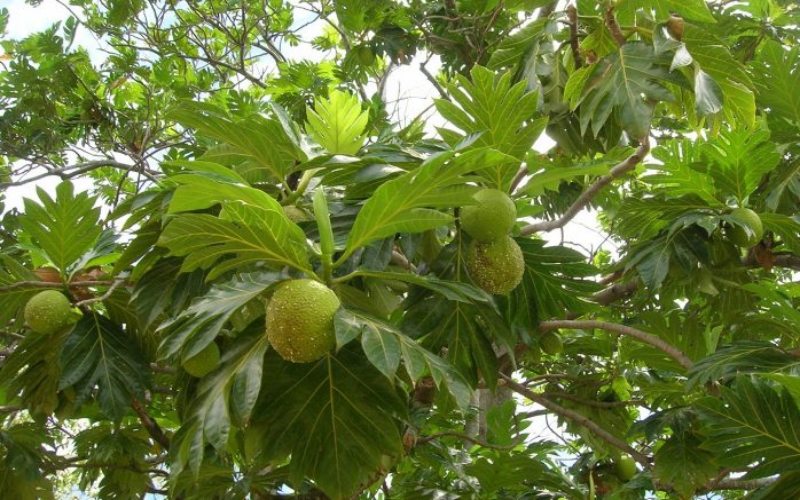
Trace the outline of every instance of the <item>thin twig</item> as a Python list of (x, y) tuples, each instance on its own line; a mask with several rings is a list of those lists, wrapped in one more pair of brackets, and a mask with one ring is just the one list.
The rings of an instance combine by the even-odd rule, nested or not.
[(418, 437), (417, 444), (421, 444), (429, 442), (442, 437), (455, 437), (479, 446), (493, 449), (504, 450), (512, 449), (521, 443), (517, 443), (509, 445), (500, 445), (492, 444), (470, 436), (452, 431), (445, 431), (425, 436)]
[(65, 283), (57, 283), (41, 281), (35, 280), (37, 281), (21, 281), (0, 287), (0, 292), (4, 292), (20, 288), (62, 288), (66, 286), (74, 287), (79, 286), (87, 286), (110, 285), (114, 282), (110, 281), (85, 281)]
[(558, 415), (588, 429), (597, 436), (613, 446), (627, 453), (645, 468), (650, 468), (650, 459), (645, 455), (641, 453), (624, 441), (611, 434), (587, 417), (569, 409), (563, 407), (541, 395), (533, 392), (503, 373), (499, 373), (499, 376), (507, 381), (507, 386), (514, 391)]
[(675, 360), (686, 370), (692, 369), (693, 363), (681, 350), (652, 334), (624, 325), (598, 320), (551, 320), (539, 322), (539, 330), (545, 331), (562, 328), (569, 329), (600, 329), (628, 336), (650, 345), (670, 356)]
[(51, 176), (57, 176), (64, 180), (70, 179), (98, 168), (107, 167), (111, 167), (126, 171), (139, 171), (150, 180), (154, 182), (158, 181), (154, 174), (148, 171), (141, 169), (136, 165), (131, 165), (111, 160), (96, 160), (68, 166), (53, 170), (48, 171), (26, 179), (16, 181), (0, 183), (0, 190), (10, 187), (24, 185)]
[(420, 63), (420, 69), (421, 73), (425, 76), (434, 87), (443, 99), (449, 101), (450, 99), (449, 95), (445, 91), (439, 83), (426, 67), (427, 60), (424, 62)]
[[(125, 283), (127, 278), (117, 278), (103, 295), (96, 297), (77, 302), (75, 305), (76, 307), (80, 307), (88, 305), (94, 303), (101, 302), (109, 298), (113, 293), (121, 284)], [(75, 286), (74, 284), (69, 286)]]
[(138, 399), (134, 398), (131, 402), (131, 406), (139, 418), (142, 424), (148, 432), (152, 439), (156, 442), (167, 452), (170, 448), (170, 440), (155, 420), (151, 417)]
[(612, 36), (619, 47), (625, 45), (627, 40), (623, 34), (615, 16), (613, 6), (609, 6), (606, 10), (604, 14), (604, 19), (605, 23), (612, 35)]
[(587, 406), (607, 409), (625, 406), (642, 405), (645, 401), (641, 400), (613, 401), (597, 401), (584, 399), (569, 393), (553, 391), (547, 391), (541, 394), (549, 398), (563, 399)]
[(636, 151), (626, 159), (616, 165), (610, 170), (608, 174), (598, 179), (583, 192), (579, 197), (567, 210), (560, 218), (549, 221), (544, 221), (528, 225), (521, 230), (521, 235), (529, 235), (538, 232), (544, 232), (563, 227), (577, 215), (582, 210), (586, 207), (597, 194), (600, 191), (614, 180), (632, 170), (642, 161), (649, 151), (650, 147), (646, 137)]

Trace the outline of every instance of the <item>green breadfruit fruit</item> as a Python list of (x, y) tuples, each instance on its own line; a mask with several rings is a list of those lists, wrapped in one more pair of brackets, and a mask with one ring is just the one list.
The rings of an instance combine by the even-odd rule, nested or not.
[(727, 233), (729, 240), (738, 246), (749, 248), (760, 242), (763, 236), (763, 225), (761, 220), (757, 213), (750, 209), (740, 207), (731, 211), (730, 216), (753, 231), (749, 233), (742, 225), (732, 225), (727, 228)]
[(563, 352), (563, 343), (560, 336), (556, 333), (551, 331), (549, 332), (545, 332), (540, 338), (539, 343), (543, 352), (550, 355), (556, 355)]
[(525, 265), (522, 252), (518, 244), (509, 235), (494, 242), (480, 242), (474, 239), (468, 247), (465, 259), (467, 269), (474, 283), (487, 292), (494, 294), (507, 294), (520, 284), (525, 270)]
[(80, 318), (80, 314), (74, 310), (66, 296), (61, 292), (54, 290), (45, 290), (32, 297), (27, 303), (24, 309), (24, 320), (28, 327), (35, 332), (42, 334), (53, 334), (76, 322)]
[(320, 359), (334, 348), (336, 344), (333, 318), (340, 306), (340, 301), (334, 292), (319, 282), (308, 279), (288, 280), (279, 285), (268, 304), (266, 311), (266, 334), (271, 345), (282, 358), (290, 362), (305, 363)]
[(370, 66), (374, 64), (376, 59), (376, 55), (370, 47), (363, 45), (356, 48), (356, 53), (359, 61), (362, 65), (366, 66)]
[(475, 239), (485, 242), (498, 240), (508, 235), (515, 223), (517, 214), (515, 204), (506, 193), (496, 189), (484, 189), (477, 192), (474, 196), (478, 203), (474, 205), (464, 206), (460, 212), (461, 228)]
[(621, 480), (625, 481), (629, 481), (636, 475), (637, 471), (636, 463), (631, 457), (626, 455), (627, 456), (622, 456), (619, 460), (615, 462), (615, 470), (617, 475)]
[(182, 363), (184, 370), (194, 377), (199, 378), (203, 377), (212, 371), (218, 366), (220, 359), (220, 352), (216, 342), (212, 342), (198, 353)]

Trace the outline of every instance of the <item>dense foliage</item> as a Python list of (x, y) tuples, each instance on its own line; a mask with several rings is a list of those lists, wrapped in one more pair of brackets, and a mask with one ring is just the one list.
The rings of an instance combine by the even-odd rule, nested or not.
[[(47, 498), (81, 490), (99, 498), (139, 498), (149, 492), (176, 498), (597, 498), (692, 497), (783, 499), (800, 497), (800, 123), (800, 7), (792, 0), (584, 0), (556, 2), (545, 0), (69, 0), (70, 17), (39, 34), (0, 41), (0, 196), (29, 187), (23, 208), (4, 209), (0, 229), (0, 498)], [(397, 73), (415, 74), (438, 95), (427, 112), (408, 117), (389, 96), (388, 84)], [(589, 212), (606, 238), (600, 246), (580, 245), (586, 230), (573, 221)], [(487, 188), (509, 195), (515, 207), (492, 191), (496, 209), (476, 210)], [(62, 180), (54, 191), (31, 188), (52, 175)], [(291, 289), (268, 314), (271, 295), (289, 283)], [(89, 33), (98, 45), (87, 48), (74, 43), (78, 32)], [(30, 299), (47, 290), (60, 292), (27, 308)], [(0, 8), (0, 33), (15, 16)]]

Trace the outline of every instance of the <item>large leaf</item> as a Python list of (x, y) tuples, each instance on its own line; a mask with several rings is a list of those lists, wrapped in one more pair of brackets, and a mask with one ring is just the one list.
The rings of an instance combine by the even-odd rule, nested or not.
[(687, 19), (708, 23), (712, 23), (716, 22), (708, 7), (706, 0), (622, 0), (616, 4), (618, 9), (629, 9), (634, 10), (638, 8), (653, 9), (656, 13), (657, 20), (664, 20), (672, 14), (677, 14)]
[(717, 38), (708, 29), (685, 22), (682, 39), (684, 45), (694, 62), (720, 86), (724, 97), (723, 108), (731, 119), (738, 119), (746, 125), (752, 125), (755, 117), (755, 96), (751, 89), (753, 85), (743, 64), (736, 59), (727, 48), (725, 42)]
[(700, 437), (689, 432), (674, 434), (658, 450), (655, 455), (655, 464), (653, 468), (653, 476), (659, 483), (669, 485), (685, 498), (691, 498), (697, 489), (703, 486), (717, 474), (719, 468), (716, 464), (712, 453), (701, 448), (702, 441)]
[(34, 415), (50, 415), (59, 404), (58, 393), (61, 370), (59, 359), (62, 347), (69, 331), (63, 331), (50, 335), (42, 335), (32, 334), (26, 335), (4, 361), (0, 370), (0, 384), (5, 390), (6, 398), (10, 399), (17, 396)]
[(4, 425), (0, 433), (0, 490), (5, 498), (12, 498), (16, 500), (50, 500), (54, 498), (53, 491), (53, 485), (48, 479), (44, 472), (50, 465), (44, 460), (53, 458), (44, 456), (43, 451), (46, 447), (52, 449), (53, 445), (52, 439), (38, 424), (18, 422), (11, 425)]
[[(186, 256), (181, 271), (188, 272), (199, 268), (210, 269), (208, 279), (212, 279), (228, 271), (259, 262), (278, 267), (288, 266), (312, 274), (308, 257), (305, 236), (297, 226), (289, 222), (282, 210), (264, 209), (238, 202), (228, 202), (219, 217), (205, 214), (186, 214), (175, 217), (166, 227), (159, 238), (159, 245), (166, 247), (176, 256)], [(219, 262), (223, 255), (228, 258)]]
[(586, 298), (593, 292), (599, 290), (599, 286), (588, 278), (596, 274), (597, 270), (591, 265), (586, 263), (586, 257), (575, 250), (560, 246), (547, 246), (543, 240), (526, 238), (517, 240), (522, 250), (525, 263), (525, 272), (522, 282), (511, 294), (510, 301), (514, 323), (525, 328), (535, 328), (539, 321), (554, 318), (562, 318), (568, 312), (578, 313), (588, 311), (592, 306)]
[[(147, 493), (150, 480), (147, 472), (149, 468), (147, 459), (153, 449), (147, 431), (140, 427), (116, 427), (111, 423), (103, 422), (98, 425), (87, 428), (75, 436), (74, 442), (77, 455), (85, 460), (81, 465), (81, 483), (83, 487), (97, 482), (99, 498), (140, 498)], [(120, 467), (119, 464), (126, 464), (128, 467)]]
[(705, 230), (694, 224), (706, 221), (709, 216), (702, 213), (686, 214), (673, 223), (670, 231), (637, 247), (631, 252), (632, 256), (626, 264), (626, 268), (635, 268), (647, 287), (651, 289), (658, 289), (666, 278), (672, 264), (679, 264), (687, 274), (697, 269), (701, 264), (708, 265), (710, 256), (707, 244)]
[(722, 387), (722, 399), (708, 397), (697, 403), (708, 426), (707, 432), (708, 438), (703, 446), (716, 454), (721, 465), (733, 467), (748, 467), (758, 463), (745, 477), (766, 477), (775, 474), (782, 474), (800, 470), (800, 410), (791, 395), (785, 390), (778, 391), (766, 383), (740, 376), (732, 388)]
[(711, 355), (697, 362), (689, 373), (688, 387), (693, 387), (711, 382), (730, 379), (740, 374), (749, 373), (762, 373), (783, 372), (800, 368), (800, 360), (791, 354), (767, 342), (748, 341), (726, 346), (719, 349)]
[(402, 359), (404, 369), (413, 382), (430, 375), (437, 387), (446, 388), (460, 407), (464, 408), (469, 403), (471, 391), (465, 379), (447, 363), (396, 328), (382, 321), (341, 308), (335, 319), (337, 345), (341, 346), (360, 336), (362, 347), (370, 362), (387, 377), (393, 379)]
[(261, 190), (251, 187), (244, 178), (231, 169), (212, 162), (173, 160), (164, 164), (181, 168), (181, 172), (170, 176), (169, 182), (177, 184), (169, 202), (169, 212), (174, 213), (204, 209), (228, 201), (239, 201), (246, 204), (265, 209), (280, 210), (280, 204), (273, 198)]
[(797, 217), (791, 217), (786, 215), (774, 213), (764, 213), (759, 214), (765, 230), (772, 231), (777, 237), (776, 239), (782, 242), (783, 246), (780, 247), (796, 253), (800, 252), (800, 222)]
[[(648, 163), (648, 169), (655, 172), (644, 176), (642, 180), (650, 184), (664, 193), (666, 197), (671, 199), (694, 195), (712, 206), (723, 206), (717, 198), (717, 194), (712, 177), (709, 172), (703, 172), (699, 167), (701, 159), (701, 147), (694, 141), (687, 139), (675, 139), (666, 142), (653, 150), (652, 155), (659, 163)], [(634, 221), (642, 221), (640, 217), (633, 216)], [(651, 216), (643, 220), (654, 220)], [(665, 219), (669, 220), (667, 215)]]
[(429, 275), (422, 275), (409, 273), (385, 271), (359, 270), (352, 273), (352, 276), (359, 276), (384, 280), (395, 281), (399, 281), (418, 286), (435, 292), (450, 301), (471, 302), (490, 302), (491, 296), (484, 291), (470, 284), (456, 281), (451, 281), (442, 279)]
[(494, 166), (507, 160), (507, 156), (490, 149), (481, 148), (468, 151), (457, 156), (453, 153), (442, 153), (427, 160), (418, 168), (381, 185), (369, 199), (358, 214), (348, 238), (346, 251), (340, 259), (340, 263), (359, 248), (373, 241), (400, 233), (421, 232), (448, 224), (453, 216), (431, 208), (449, 208), (474, 203), (472, 196), (477, 188), (466, 184), (465, 174)]
[[(170, 357), (180, 354), (183, 360), (191, 358), (212, 342), (235, 313), (256, 299), (270, 286), (280, 279), (279, 273), (260, 272), (238, 275), (223, 283), (215, 285), (204, 295), (194, 300), (191, 305), (176, 317), (162, 324), (160, 328), (164, 333), (164, 339), (160, 348), (161, 357)], [(263, 310), (264, 304), (259, 302), (253, 306)]]
[(782, 142), (796, 142), (800, 134), (800, 96), (797, 91), (800, 86), (800, 50), (796, 47), (787, 51), (782, 45), (774, 41), (768, 41), (761, 47), (753, 70), (756, 74), (754, 81), (757, 92), (757, 100), (761, 108), (765, 110), (774, 138)]
[(187, 413), (187, 417), (176, 434), (171, 452), (174, 471), (178, 475), (186, 466), (196, 477), (203, 462), (205, 443), (208, 442), (222, 454), (226, 452), (232, 424), (244, 425), (248, 423), (251, 417), (262, 386), (264, 357), (269, 347), (268, 341), (262, 331), (256, 330), (240, 336), (222, 355), (219, 366), (199, 382), (197, 392)]
[(33, 242), (41, 248), (53, 264), (66, 276), (69, 266), (74, 263), (85, 253), (90, 250), (102, 231), (102, 227), (99, 223), (100, 209), (94, 207), (96, 199), (85, 193), (75, 194), (73, 186), (70, 182), (61, 182), (56, 189), (56, 199), (51, 198), (42, 188), (36, 188), (41, 205), (29, 199), (24, 200), (25, 216), (18, 219), (24, 230), (31, 237)]
[(307, 128), (309, 135), (331, 154), (353, 155), (360, 150), (366, 139), (364, 132), (369, 118), (368, 113), (362, 110), (358, 99), (353, 95), (340, 91), (332, 91), (328, 99), (318, 98), (315, 102), (314, 109), (307, 109)]
[(649, 131), (654, 101), (671, 101), (674, 97), (663, 84), (670, 78), (668, 68), (662, 56), (655, 53), (650, 45), (642, 42), (630, 42), (597, 63), (571, 75), (566, 87), (564, 99), (580, 105), (580, 118), (582, 134), (591, 125), (595, 137), (613, 114), (617, 112), (623, 128), (636, 139), (644, 138)]
[(707, 174), (713, 178), (715, 186), (719, 193), (721, 198), (733, 196), (740, 202), (744, 202), (751, 193), (758, 187), (764, 175), (773, 170), (780, 160), (780, 154), (774, 144), (769, 139), (770, 133), (765, 130), (752, 131), (745, 129), (736, 129), (723, 132), (705, 144), (701, 148), (702, 153), (707, 162)]
[(275, 355), (269, 355), (264, 365), (264, 387), (257, 407), (258, 423), (264, 426), (264, 445), (277, 459), (290, 454), (290, 468), (293, 480), (298, 481), (305, 477), (312, 479), (326, 494), (335, 499), (349, 498), (366, 485), (370, 477), (381, 468), (382, 456), (397, 457), (401, 453), (400, 422), (406, 416), (406, 404), (388, 379), (382, 376), (360, 354), (344, 348), (336, 356), (328, 355), (314, 364), (294, 364), (283, 361)]
[(446, 359), (474, 385), (482, 378), (490, 387), (494, 387), (497, 377), (497, 361), (492, 342), (513, 348), (512, 336), (501, 317), (489, 307), (483, 307), (473, 304), (461, 302), (452, 302), (440, 297), (423, 299), (407, 309), (402, 328), (433, 352), (438, 352), (446, 348)]
[(281, 180), (292, 171), (296, 162), (305, 160), (306, 156), (296, 144), (292, 141), (279, 121), (255, 115), (239, 120), (232, 119), (222, 110), (209, 104), (185, 101), (171, 111), (170, 116), (183, 125), (196, 129), (200, 134), (227, 144), (227, 153), (236, 152), (244, 159), (254, 162), (258, 169), (264, 170), (264, 178)]
[(0, 254), (0, 287), (4, 287), (5, 289), (0, 292), (0, 327), (4, 326), (10, 321), (15, 318), (20, 310), (33, 295), (43, 290), (43, 288), (28, 285), (16, 286), (15, 288), (5, 288), (12, 284), (38, 280), (35, 274), (15, 260), (8, 256)]
[(526, 161), (531, 177), (524, 183), (525, 191), (532, 196), (541, 196), (547, 190), (557, 192), (563, 181), (570, 181), (576, 178), (588, 178), (607, 174), (613, 165), (630, 155), (632, 148), (618, 148), (597, 159), (590, 159), (582, 161), (571, 158), (559, 158), (551, 159), (540, 155), (532, 150)]
[(454, 85), (449, 88), (454, 101), (440, 99), (435, 101), (438, 112), (453, 125), (461, 130), (463, 134), (446, 133), (446, 137), (453, 147), (458, 142), (473, 134), (480, 134), (474, 142), (474, 147), (491, 147), (514, 158), (506, 162), (496, 164), (479, 172), (496, 187), (506, 190), (519, 165), (548, 122), (545, 118), (534, 119), (538, 104), (537, 93), (527, 91), (525, 81), (511, 86), (511, 73), (506, 73), (499, 77), (486, 68), (475, 66), (471, 73), (471, 81), (462, 75), (457, 77), (459, 86)]
[(78, 403), (86, 399), (97, 390), (97, 399), (104, 412), (114, 419), (120, 419), (130, 406), (132, 398), (141, 398), (149, 382), (148, 378), (149, 368), (135, 341), (115, 324), (102, 315), (94, 313), (85, 316), (77, 323), (64, 344), (60, 360), (62, 367), (59, 389), (73, 387), (76, 391)]
[(538, 19), (502, 40), (491, 56), (487, 68), (494, 70), (510, 69), (514, 71), (516, 81), (524, 79), (527, 83), (527, 90), (537, 92), (540, 104), (543, 99), (542, 85), (539, 79), (540, 74), (547, 74), (550, 67), (549, 58), (553, 52), (552, 35), (556, 28), (555, 23), (548, 19)]

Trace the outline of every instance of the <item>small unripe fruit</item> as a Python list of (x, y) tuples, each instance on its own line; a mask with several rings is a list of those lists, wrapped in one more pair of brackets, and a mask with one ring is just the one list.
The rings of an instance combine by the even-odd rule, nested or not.
[(508, 235), (496, 241), (486, 243), (473, 240), (468, 247), (465, 258), (466, 267), (474, 283), (485, 291), (494, 294), (507, 294), (518, 286), (522, 279), (525, 269), (523, 254), (518, 244)]
[(360, 63), (365, 66), (370, 66), (375, 63), (376, 56), (372, 49), (367, 46), (364, 45), (357, 47), (357, 56)]
[(741, 225), (732, 225), (728, 227), (727, 233), (729, 240), (738, 246), (748, 248), (753, 246), (760, 242), (763, 236), (763, 226), (760, 218), (757, 213), (750, 209), (740, 207), (731, 211), (730, 216), (745, 223), (754, 232), (748, 233)]
[(303, 209), (293, 205), (289, 205), (287, 206), (283, 206), (283, 210), (285, 214), (289, 220), (296, 223), (305, 221), (310, 219), (307, 214)]
[(42, 334), (52, 334), (61, 330), (74, 323), (79, 317), (64, 294), (55, 290), (45, 290), (32, 297), (27, 303), (24, 310), (24, 320), (28, 327), (35, 332)]
[(615, 462), (615, 470), (618, 477), (624, 481), (629, 481), (636, 475), (637, 471), (636, 463), (631, 457), (627, 456), (622, 456), (619, 460)]
[(181, 364), (185, 371), (196, 378), (201, 378), (208, 374), (218, 366), (220, 359), (220, 352), (216, 342), (212, 342), (198, 353)]
[(563, 343), (559, 335), (555, 332), (549, 331), (542, 334), (539, 341), (541, 349), (544, 353), (551, 355), (556, 355), (563, 352)]
[(506, 193), (496, 189), (482, 189), (473, 196), (478, 204), (465, 206), (460, 211), (461, 228), (473, 238), (484, 242), (493, 241), (506, 237), (514, 225), (517, 213), (514, 203)]
[(279, 285), (268, 304), (266, 312), (266, 334), (271, 345), (282, 358), (290, 362), (301, 363), (316, 361), (335, 348), (336, 342), (334, 327), (334, 316), (340, 306), (340, 301), (334, 292), (319, 282), (308, 279), (288, 280)]

